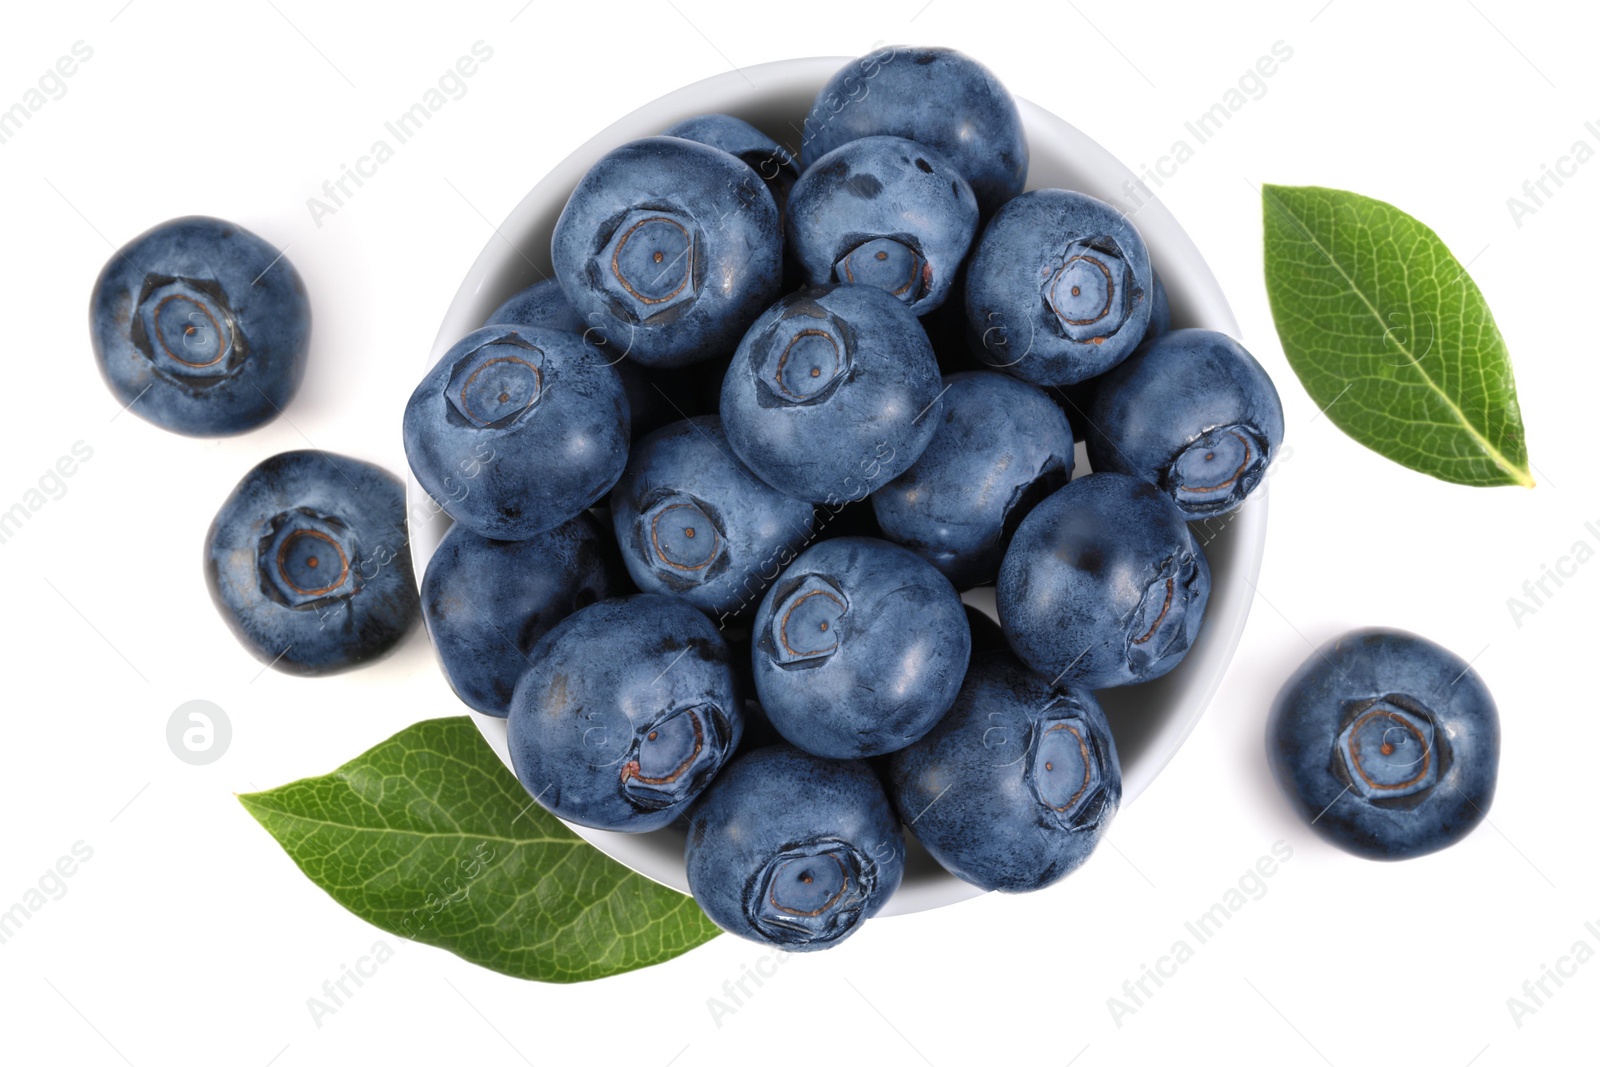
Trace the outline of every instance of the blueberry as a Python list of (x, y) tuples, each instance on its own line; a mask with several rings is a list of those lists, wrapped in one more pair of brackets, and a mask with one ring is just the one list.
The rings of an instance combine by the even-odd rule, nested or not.
[(710, 615), (734, 617), (754, 608), (767, 584), (786, 566), (812, 529), (813, 505), (778, 492), (756, 477), (733, 455), (716, 416), (702, 416), (672, 424), (640, 441), (631, 453), (628, 468), (610, 496), (612, 523), (629, 573), (642, 592), (675, 593)]
[(311, 325), (310, 307), (300, 274), (275, 248), (248, 230), (221, 219), (193, 216), (165, 221), (129, 242), (106, 263), (95, 284), (90, 307), (91, 338), (98, 365), (111, 392), (141, 418), (175, 433), (210, 437), (242, 433), (274, 419), (296, 394), (304, 375)]
[(969, 184), (985, 217), (1024, 189), (1030, 154), (1016, 103), (998, 79), (985, 67), (952, 48), (899, 47), (872, 53), (844, 66), (820, 91), (805, 122), (802, 152), (808, 169), (818, 159), (849, 141), (878, 134), (902, 137), (944, 152)]
[(787, 296), (759, 317), (740, 343), (722, 384), (721, 407), (722, 424), (736, 455), (763, 480), (785, 493), (815, 502), (862, 499), (907, 469), (927, 446), (937, 428), (941, 385), (932, 349), (915, 316), (893, 296), (872, 286), (846, 285), (809, 289)]
[(1090, 691), (1080, 688), (1053, 688), (1045, 677), (1030, 672), (1007, 651), (976, 654), (953, 707), (925, 737), (889, 758), (890, 793), (901, 815), (930, 854), (951, 873), (986, 890), (1018, 892), (1043, 888), (1067, 876), (1089, 858), (1119, 807), (1122, 789), (1120, 766), (1106, 717)]
[(748, 325), (777, 294), (781, 273), (782, 244), (777, 207), (758, 176), (746, 165), (722, 150), (676, 137), (654, 137), (627, 143), (602, 157), (579, 182), (558, 219), (552, 239), (552, 263), (571, 306), (611, 351), (647, 366), (680, 366), (731, 351)]
[(239, 641), (259, 659), (288, 674), (325, 675), (365, 664), (390, 652), (418, 621), (419, 602), (409, 550), (403, 485), (392, 474), (372, 464), (328, 452), (304, 450), (279, 453), (259, 463), (244, 476), (220, 508), (207, 534), (204, 553), (206, 578), (213, 601)]
[(1149, 320), (1143, 340), (1148, 341), (1173, 329), (1170, 302), (1166, 288), (1159, 274), (1152, 267), (1152, 279), (1153, 293)]
[(780, 743), (740, 755), (692, 810), (685, 855), (690, 890), (708, 917), (725, 930), (748, 939), (792, 951), (820, 951), (842, 942), (882, 908), (902, 881), (905, 853), (900, 825), (876, 775), (864, 762), (822, 759)]
[(971, 637), (962, 604), (953, 587), (934, 567), (907, 550), (877, 539), (845, 537), (818, 543), (800, 554), (765, 595), (754, 620), (753, 667), (758, 697), (774, 727), (791, 743), (816, 755), (842, 759), (878, 755), (906, 746), (929, 730), (954, 700), (968, 662)]
[(1238, 507), (1260, 482), (1282, 442), (1284, 423), (1279, 397), (1268, 374), (1241, 344), (1224, 334), (1202, 328), (1170, 331), (1147, 343), (1098, 381), (1089, 415), (1086, 448), (1093, 469), (1130, 473), (1162, 487), (1191, 520), (1224, 513)]
[(833, 282), (872, 285), (892, 293), (920, 316), (942, 305), (974, 236), (979, 212), (971, 188), (942, 153), (899, 137), (873, 136), (849, 141), (811, 164), (794, 187), (787, 207), (786, 230), (791, 248), (813, 285)]
[(483, 714), (506, 717), (516, 682), (531, 665), (529, 653), (536, 641), (563, 618), (583, 607), (626, 591), (627, 584), (618, 574), (605, 533), (587, 512), (568, 523), (524, 541), (490, 541), (460, 525), (452, 526), (429, 561), (422, 585), (423, 615), (450, 686), (465, 703)]
[(514, 771), (530, 795), (559, 818), (596, 828), (644, 833), (669, 824), (707, 786), (739, 744), (743, 726), (742, 709), (726, 642), (706, 616), (677, 596), (642, 594), (595, 603), (566, 617), (542, 637), (528, 654), (533, 664), (516, 685), (508, 720), (508, 740)]
[(706, 114), (684, 120), (663, 131), (663, 135), (676, 137), (712, 146), (738, 158), (757, 173), (772, 196), (781, 217), (789, 192), (799, 175), (797, 161), (788, 150), (747, 122), (727, 114)]
[(1297, 811), (1323, 839), (1347, 851), (1370, 859), (1398, 861), (1453, 846), (1483, 820), (1494, 796), (1500, 751), (1499, 720), (1495, 702), (1479, 675), (1462, 658), (1425, 638), (1399, 630), (1372, 628), (1352, 631), (1324, 645), (1289, 679), (1273, 705), (1267, 732), (1268, 757), (1277, 780)]
[[(525, 287), (496, 308), (483, 324), (546, 328), (578, 334), (591, 343), (598, 343), (604, 335), (603, 329), (585, 324), (571, 307), (556, 280), (548, 279)], [(681, 391), (672, 380), (663, 380), (619, 354), (610, 353), (608, 360), (621, 378), (629, 406), (631, 435), (635, 439), (681, 417), (675, 409), (682, 401)]]
[(873, 508), (886, 537), (922, 555), (961, 590), (993, 581), (1011, 534), (1033, 506), (1070, 480), (1073, 458), (1073, 432), (1061, 410), (1038, 388), (995, 372), (977, 371), (946, 377), (943, 412), (934, 440), (910, 468), (872, 496)]
[(1153, 283), (1146, 244), (1131, 222), (1113, 207), (1086, 194), (1052, 189), (1028, 192), (1007, 203), (987, 226), (969, 263), (965, 293), (968, 321), (982, 348), (979, 357), (992, 366), (1039, 385), (1068, 385), (1102, 373), (1124, 359), (1142, 340), (1150, 319)]
[(568, 302), (557, 281), (547, 279), (528, 286), (514, 294), (491, 312), (482, 325), (507, 325), (544, 328), (580, 334), (585, 332), (585, 324)]
[(412, 393), (404, 415), (404, 446), (417, 481), (454, 519), (483, 536), (509, 540), (529, 538), (567, 522), (601, 498), (617, 480), (625, 466), (629, 440), (629, 407), (619, 377), (598, 352), (573, 333), (534, 327), (495, 325), (474, 331), (447, 352)]
[(1039, 504), (1021, 524), (1003, 559), (995, 594), (999, 620), (1013, 650), (1024, 663), (1050, 680), (1096, 689), (1145, 681), (1165, 674), (1180, 662), (1197, 637), (1212, 583), (1208, 563), (1175, 504), (1154, 485), (1117, 473), (1097, 473), (1075, 480)]

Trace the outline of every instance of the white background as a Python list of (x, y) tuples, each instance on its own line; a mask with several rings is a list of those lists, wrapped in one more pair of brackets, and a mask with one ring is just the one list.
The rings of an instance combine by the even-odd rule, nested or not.
[[(0, 551), (6, 611), (0, 911), (18, 901), (79, 841), (93, 855), (0, 951), (0, 1058), (17, 1063), (249, 1065), (356, 1062), (1032, 1064), (1169, 1062), (1483, 1064), (1592, 1062), (1600, 963), (1584, 963), (1517, 1025), (1506, 1001), (1583, 941), (1600, 951), (1600, 868), (1594, 852), (1596, 561), (1583, 565), (1518, 625), (1506, 603), (1581, 541), (1600, 548), (1594, 457), (1594, 259), (1600, 162), (1586, 164), (1518, 227), (1505, 202), (1580, 139), (1599, 149), (1594, 12), (1497, 0), (1408, 4), (1310, 0), (1248, 4), (801, 3), (456, 3), (433, 7), (99, 0), (18, 7), (0, 35), (0, 108), (15, 102), (78, 40), (94, 55), (0, 152), (6, 395), (0, 510), (19, 500), (79, 440), (94, 454)], [(862, 54), (879, 41), (957, 45), (993, 67), (1012, 89), (1079, 126), (1135, 168), (1154, 161), (1280, 39), (1294, 56), (1159, 192), (1208, 258), (1284, 399), (1292, 456), (1277, 470), (1261, 591), (1233, 669), (1198, 731), (1088, 866), (1055, 890), (876, 922), (839, 951), (788, 961), (719, 1025), (706, 1005), (766, 953), (729, 936), (660, 967), (575, 988), (519, 983), (365, 926), (310, 884), (231, 796), (330, 769), (413, 720), (458, 712), (421, 633), (381, 666), (318, 682), (262, 671), (221, 626), (204, 589), (198, 558), (206, 523), (235, 480), (260, 457), (310, 443), (403, 469), (399, 415), (459, 277), (531, 183), (601, 126), (668, 90), (739, 65), (797, 56)], [(1277, 347), (1262, 284), (1259, 182), (1347, 187), (1396, 203), (1430, 223), (1473, 270), (1513, 351), (1538, 489), (1453, 488), (1394, 466), (1345, 439), (1303, 394)], [(1325, 638), (1379, 622), (1424, 632), (1473, 661), (1500, 701), (1505, 752), (1491, 821), (1451, 851), (1403, 865), (1372, 864), (1332, 851), (1299, 825), (1276, 793), (1263, 761), (1263, 720), (1278, 683)], [(311, 290), (317, 324), (307, 385), (286, 418), (237, 440), (190, 441), (122, 415), (95, 373), (84, 322), (90, 286), (112, 248), (165, 217), (224, 215), (285, 247)], [(314, 223), (305, 203), (481, 38), (494, 58), (336, 214)], [(1119, 1026), (1106, 1002), (1160, 957), (1278, 841), (1294, 849), (1264, 888)], [(214, 700), (233, 720), (233, 745), (218, 763), (192, 768), (168, 751), (164, 726), (176, 705)], [(336, 1014), (314, 1023), (306, 1001), (382, 940), (394, 954)]]

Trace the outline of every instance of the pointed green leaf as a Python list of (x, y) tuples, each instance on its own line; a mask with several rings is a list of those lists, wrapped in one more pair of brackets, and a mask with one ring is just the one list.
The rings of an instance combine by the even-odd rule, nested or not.
[(1268, 185), (1263, 188), (1266, 284), (1278, 335), (1293, 370), (1328, 418), (1359, 443), (1403, 465), (1444, 480), (1471, 486), (1533, 485), (1509, 354), (1484, 298), (1464, 268), (1430, 228), (1392, 205), (1343, 190)]
[(719, 933), (692, 899), (636, 874), (586, 843), (530, 799), (466, 716), (418, 722), (331, 773), (238, 798), (311, 880), (354, 914), (391, 933), (447, 949), (475, 963), (515, 977), (551, 982), (579, 982), (636, 969), (679, 956)]

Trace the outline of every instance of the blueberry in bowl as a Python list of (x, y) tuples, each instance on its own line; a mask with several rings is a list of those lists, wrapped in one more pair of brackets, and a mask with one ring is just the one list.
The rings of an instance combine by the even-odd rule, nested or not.
[(611, 519), (623, 560), (640, 591), (675, 594), (723, 623), (754, 610), (764, 588), (794, 556), (813, 530), (813, 505), (775, 490), (755, 476), (734, 456), (716, 416), (701, 416), (671, 424), (639, 441), (633, 448), (625, 473), (610, 495)]
[(171, 432), (209, 438), (243, 433), (272, 420), (291, 402), (304, 376), (312, 315), (303, 281), (289, 261), (266, 241), (235, 223), (193, 215), (164, 222), (127, 243), (109, 259), (95, 283), (90, 306), (91, 339), (100, 372), (116, 399), (142, 418)]
[(1053, 688), (1048, 679), (1027, 669), (1007, 651), (975, 654), (954, 705), (927, 735), (889, 757), (890, 793), (903, 820), (912, 825), (919, 841), (949, 872), (983, 889), (1023, 893), (1052, 885), (1082, 865), (1092, 853), (1119, 807), (1122, 793), (1121, 770), (1109, 724), (1094, 695), (1085, 688)]
[(1028, 666), (1052, 681), (1096, 689), (1156, 679), (1178, 665), (1196, 640), (1210, 594), (1211, 576), (1205, 553), (1196, 542), (1178, 507), (1154, 485), (1120, 473), (1098, 472), (1073, 481), (1036, 506), (1019, 527), (1003, 559), (995, 594), (999, 620), (1013, 651)]
[(1298, 814), (1324, 839), (1341, 849), (1372, 860), (1400, 860), (1424, 855), (1456, 844), (1484, 819), (1494, 797), (1500, 750), (1500, 727), (1496, 704), (1479, 674), (1458, 655), (1418, 635), (1395, 629), (1371, 628), (1349, 632), (1325, 644), (1287, 681), (1272, 707), (1266, 746), (1275, 777)]
[(704, 114), (680, 121), (662, 131), (663, 136), (677, 137), (714, 147), (738, 158), (751, 168), (765, 184), (781, 217), (791, 189), (799, 176), (799, 168), (792, 152), (746, 121), (728, 114)]
[(1264, 369), (1237, 340), (1216, 331), (1190, 328), (1169, 331), (1140, 346), (1132, 355), (1097, 380), (1087, 419), (1086, 449), (1093, 468), (1131, 474), (1159, 485), (1191, 520), (1224, 514), (1237, 508), (1259, 484), (1282, 443), (1284, 424), (1278, 393)]
[(931, 444), (910, 468), (871, 496), (873, 510), (886, 537), (910, 549), (934, 565), (960, 590), (994, 581), (1009, 537), (1035, 504), (1069, 482), (1074, 461), (1072, 428), (1059, 407), (1041, 389), (991, 370), (947, 375), (942, 403), (943, 413)]
[(1081, 192), (1055, 189), (1030, 190), (1005, 204), (985, 229), (968, 263), (965, 291), (967, 320), (979, 347), (978, 357), (989, 365), (1039, 385), (1066, 386), (1102, 374), (1128, 356), (1143, 339), (1149, 324), (1153, 294), (1152, 271), (1145, 240), (1129, 219), (1111, 205)]
[(244, 476), (219, 509), (204, 540), (205, 576), (214, 604), (238, 640), (256, 658), (287, 674), (323, 675), (364, 665), (390, 652), (419, 621), (419, 597), (410, 557), (403, 486), (392, 474), (373, 464), (329, 452), (302, 450), (277, 454), (259, 463)]
[(777, 296), (781, 275), (782, 243), (777, 206), (758, 175), (740, 160), (719, 149), (677, 137), (650, 137), (624, 144), (603, 156), (578, 183), (557, 221), (550, 245), (555, 275), (575, 312), (595, 329), (590, 339), (645, 366), (681, 366), (730, 352), (753, 319)]
[(971, 637), (960, 597), (936, 568), (904, 548), (871, 538), (842, 537), (815, 544), (799, 555), (765, 594), (753, 624), (753, 666), (756, 691), (772, 725), (792, 744), (816, 755), (837, 758), (859, 758), (883, 754), (905, 746), (928, 731), (954, 700), (970, 655)]
[[(497, 306), (527, 286), (555, 273), (548, 258), (550, 232), (571, 192), (594, 164), (621, 143), (658, 134), (675, 123), (711, 113), (731, 114), (764, 131), (800, 130), (822, 88), (837, 75), (848, 93), (877, 92), (874, 60), (840, 57), (787, 60), (714, 76), (651, 102), (604, 130), (553, 167), (487, 238), (442, 319), (428, 362), (435, 362), (465, 334), (484, 324)], [(1268, 505), (1265, 485), (1223, 523), (1205, 532), (1204, 549), (1215, 579), (1202, 633), (1179, 667), (1152, 682), (1100, 691), (1096, 695), (1113, 726), (1124, 778), (1124, 806), (1147, 788), (1196, 724), (1233, 655), (1251, 601), (1249, 580), (1260, 563)], [(1137, 176), (1079, 129), (1026, 100), (1015, 100), (1030, 155), (1028, 176), (1036, 187), (1076, 189), (1111, 203), (1126, 196)], [(1163, 202), (1151, 200), (1138, 206), (1137, 220), (1171, 298), (1171, 313), (1178, 326), (1202, 326), (1237, 336), (1239, 329), (1223, 291), (1195, 245)], [(572, 830), (631, 869), (688, 893), (682, 832), (678, 823), (644, 834), (598, 830), (573, 822)], [(908, 834), (905, 878), (880, 915), (902, 914), (936, 908), (977, 895), (982, 890), (947, 873)], [(417, 484), (412, 482), (413, 548), (420, 570), (449, 525)], [(879, 533), (869, 499), (847, 506), (843, 499), (819, 509), (819, 535)], [(670, 392), (680, 412), (668, 406), (668, 420), (718, 412), (715, 396), (707, 406), (685, 402), (679, 369), (651, 373), (651, 382)], [(509, 766), (505, 719), (475, 714), (474, 721)], [(957, 287), (943, 306), (917, 322), (947, 316), (964, 330), (964, 302)], [(687, 367), (718, 387), (728, 353)], [(979, 587), (964, 599), (992, 614), (989, 591)], [(993, 645), (995, 624), (982, 629), (978, 644)], [(808, 160), (818, 155), (813, 138), (802, 145)], [(909, 136), (910, 130), (877, 129), (869, 133)], [(981, 367), (969, 358), (946, 372)], [(858, 479), (840, 497), (859, 494)]]
[(804, 122), (803, 156), (808, 170), (820, 158), (851, 141), (875, 135), (890, 135), (918, 142), (945, 154), (971, 187), (985, 216), (1022, 191), (1029, 172), (1030, 150), (1016, 102), (991, 71), (966, 55), (950, 48), (897, 46), (879, 50), (841, 67), (819, 91)]
[(876, 286), (896, 296), (919, 316), (938, 308), (946, 299), (973, 238), (978, 219), (977, 203), (966, 181), (942, 153), (899, 137), (873, 136), (851, 140), (811, 163), (794, 187), (786, 210), (786, 234), (793, 252), (813, 286), (834, 282)]
[(906, 846), (897, 817), (874, 771), (863, 761), (824, 759), (780, 743), (739, 755), (693, 808), (684, 855), (688, 885), (703, 910), (718, 926), (745, 939), (791, 951), (819, 951), (841, 944), (882, 908), (903, 879)]
[(816, 502), (862, 499), (907, 469), (930, 443), (940, 417), (940, 378), (931, 346), (915, 316), (898, 299), (878, 288), (860, 285), (828, 285), (791, 293), (761, 315), (741, 340), (723, 380), (720, 409), (723, 426), (735, 455), (764, 481), (789, 495)]
[(555, 624), (529, 651), (530, 666), (515, 688), (506, 726), (512, 766), (528, 794), (558, 817), (593, 828), (641, 832), (659, 829), (681, 816), (739, 746), (744, 716), (726, 640), (706, 616), (679, 597), (657, 594), (636, 594), (588, 605)]
[(542, 328), (582, 334), (586, 331), (587, 326), (567, 300), (556, 279), (545, 279), (528, 286), (509, 297), (486, 316), (480, 326), (505, 325)]
[(595, 518), (586, 512), (567, 523), (523, 541), (489, 540), (459, 524), (452, 527), (428, 563), (421, 587), (423, 618), (449, 685), (465, 704), (482, 714), (505, 717), (518, 679), (531, 666), (531, 648), (553, 625), (582, 607), (631, 591), (619, 573), (613, 546)]
[(569, 521), (603, 497), (623, 471), (628, 453), (630, 411), (620, 378), (604, 358), (578, 335), (545, 328), (493, 324), (471, 332), (445, 353), (414, 391), (404, 413), (403, 438), (412, 473), (433, 499), (458, 522), (486, 537), (505, 540), (527, 539)]

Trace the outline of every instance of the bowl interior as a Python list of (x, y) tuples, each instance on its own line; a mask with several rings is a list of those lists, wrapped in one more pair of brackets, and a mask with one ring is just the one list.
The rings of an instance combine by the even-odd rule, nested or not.
[[(571, 189), (600, 156), (625, 141), (656, 134), (679, 120), (710, 112), (728, 113), (748, 121), (792, 149), (799, 147), (801, 123), (820, 87), (849, 59), (832, 57), (790, 60), (745, 68), (700, 81), (653, 101), (614, 123), (561, 162), (524, 197), (482, 251), (450, 305), (427, 361), (430, 367), (512, 293), (550, 275), (550, 236)], [(1258, 490), (1239, 511), (1212, 524), (1193, 524), (1213, 571), (1213, 589), (1201, 635), (1180, 667), (1152, 683), (1098, 693), (1112, 726), (1124, 776), (1124, 806), (1133, 801), (1172, 757), (1205, 710), (1238, 644), (1260, 566), (1266, 523), (1266, 493)], [(1130, 170), (1076, 128), (1025, 100), (1018, 101), (1032, 154), (1028, 188), (1069, 188), (1120, 203), (1138, 180)], [(1238, 336), (1238, 326), (1217, 282), (1187, 235), (1159, 201), (1146, 199), (1135, 218), (1168, 291), (1175, 325), (1205, 327)], [(574, 832), (637, 872), (686, 893), (682, 831), (670, 828), (647, 834), (624, 834), (572, 825)], [(886, 915), (926, 910), (977, 895), (980, 891), (945, 872), (910, 839), (903, 885), (882, 912)], [(419, 577), (450, 523), (412, 478), (408, 485), (412, 552)], [(505, 720), (472, 713), (489, 743), (509, 766)], [(979, 589), (963, 598), (993, 616), (992, 589)], [(1080, 445), (1076, 474), (1087, 473)]]

